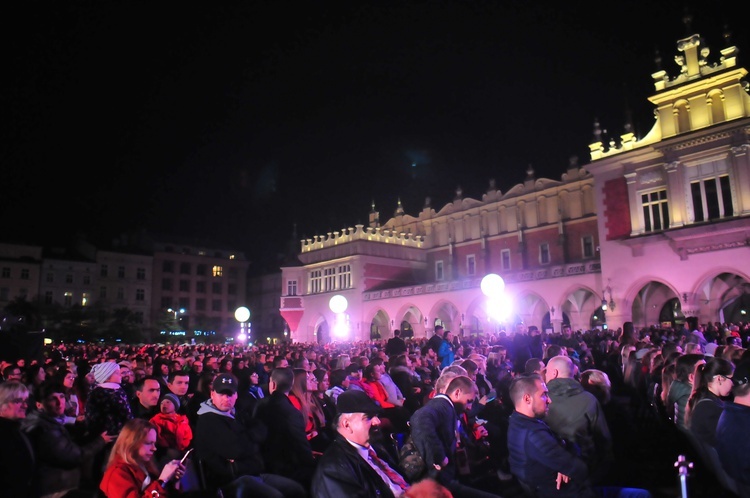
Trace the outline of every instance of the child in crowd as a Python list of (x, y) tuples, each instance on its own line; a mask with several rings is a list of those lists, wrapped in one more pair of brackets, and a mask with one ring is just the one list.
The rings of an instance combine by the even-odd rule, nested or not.
[(150, 420), (157, 428), (157, 448), (163, 452), (175, 454), (182, 453), (190, 446), (193, 436), (192, 430), (186, 415), (178, 414), (177, 409), (180, 405), (179, 399), (173, 393), (168, 393), (162, 396), (160, 403), (160, 412), (154, 416)]

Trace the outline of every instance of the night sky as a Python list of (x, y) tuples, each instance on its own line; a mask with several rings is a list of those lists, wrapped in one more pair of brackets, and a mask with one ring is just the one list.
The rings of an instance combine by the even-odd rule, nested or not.
[[(451, 200), (460, 184), (466, 197), (480, 198), (492, 177), (503, 192), (523, 180), (530, 163), (538, 176), (559, 180), (573, 154), (586, 164), (595, 116), (612, 135), (621, 135), (629, 108), (639, 138), (651, 129), (654, 114), (646, 99), (653, 91), (654, 53), (658, 49), (671, 76), (677, 74), (675, 41), (685, 36), (684, 2), (649, 2), (647, 14), (634, 3), (612, 5), (627, 11), (607, 11), (602, 2), (422, 1), (187, 2), (25, 1), (8, 3), (2, 15), (0, 218), (4, 241), (59, 245), (77, 232), (102, 245), (121, 232), (143, 228), (153, 232), (228, 245), (246, 251), (256, 271), (277, 267), (276, 254), (283, 253), (296, 223), (298, 239), (366, 222), (373, 200), (384, 221), (391, 216), (400, 197), (407, 214), (417, 215), (429, 195), (436, 210)], [(742, 2), (710, 2), (703, 8), (693, 6), (693, 30), (705, 36), (714, 58), (725, 45), (720, 35), (727, 18), (741, 65), (750, 66), (746, 31), (731, 22)]]

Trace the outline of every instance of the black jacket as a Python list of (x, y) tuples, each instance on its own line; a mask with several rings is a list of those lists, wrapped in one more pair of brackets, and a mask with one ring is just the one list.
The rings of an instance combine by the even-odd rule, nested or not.
[(195, 431), (193, 442), (197, 457), (203, 460), (208, 475), (207, 478), (212, 486), (223, 486), (243, 475), (252, 475), (256, 476), (265, 471), (264, 462), (260, 453), (260, 443), (265, 437), (265, 429), (261, 424), (249, 429), (228, 413), (222, 413), (208, 401), (201, 405), (198, 415), (198, 421)]
[[(320, 460), (312, 480), (312, 496), (319, 498), (361, 498), (382, 497), (393, 498), (393, 494), (388, 485), (372, 467), (360, 456), (355, 448), (339, 434)], [(399, 468), (389, 460), (388, 455), (378, 453), (379, 457), (387, 462), (395, 471)]]
[(87, 444), (80, 446), (75, 442), (63, 424), (42, 412), (34, 411), (22, 422), (22, 429), (27, 435), (35, 452), (37, 463), (35, 470), (35, 483), (40, 495), (44, 495), (59, 491), (74, 489), (80, 487), (82, 464), (104, 449), (105, 443), (101, 437), (97, 437)]
[(316, 463), (313, 457), (311, 445), (306, 436), (304, 419), (301, 412), (294, 407), (286, 394), (277, 391), (257, 403), (255, 410), (255, 418), (264, 424), (268, 431), (268, 436), (262, 447), (265, 461), (269, 472), (287, 477), (303, 482), (308, 482), (312, 475)]
[[(455, 454), (457, 441), (456, 437), (457, 417), (454, 406), (448, 398), (442, 395), (437, 395), (414, 413), (410, 419), (411, 435), (416, 446), (423, 458), (428, 468), (438, 465), (442, 466), (438, 479), (441, 484), (446, 484), (456, 479), (456, 471)], [(447, 455), (449, 463), (443, 467), (443, 461)]]
[(33, 481), (33, 473), (35, 465), (35, 459), (31, 444), (26, 436), (20, 429), (20, 421), (0, 417), (0, 441), (2, 441), (2, 451), (0, 451), (0, 479), (2, 496), (15, 497), (21, 498), (34, 496), (32, 485)]

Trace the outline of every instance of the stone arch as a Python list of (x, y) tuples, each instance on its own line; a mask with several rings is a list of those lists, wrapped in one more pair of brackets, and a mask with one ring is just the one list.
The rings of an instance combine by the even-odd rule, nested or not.
[(522, 314), (514, 311), (515, 316), (519, 318), (527, 325), (535, 325), (541, 328), (544, 316), (547, 314), (550, 308), (545, 298), (536, 292), (528, 290), (526, 290), (516, 295), (513, 305), (515, 310), (523, 310)]
[(461, 319), (460, 315), (460, 311), (456, 305), (450, 301), (445, 299), (441, 299), (434, 304), (428, 315), (429, 319), (428, 328), (430, 331), (434, 330), (434, 327), (438, 320), (443, 324), (445, 330), (452, 330), (456, 331), (459, 325)]
[(706, 101), (710, 112), (710, 124), (717, 124), (725, 121), (725, 110), (724, 108), (725, 100), (723, 92), (719, 89), (714, 89), (708, 93)]
[[(425, 328), (424, 320), (425, 316), (418, 306), (412, 303), (406, 303), (395, 313), (395, 328), (402, 329), (402, 338), (423, 336)], [(410, 333), (404, 334), (403, 325), (406, 322), (409, 326)]]
[(656, 277), (644, 277), (635, 282), (627, 292), (624, 305), (630, 304), (632, 312), (632, 322), (636, 328), (645, 328), (660, 322), (660, 317), (665, 306), (677, 299), (678, 306), (675, 308), (679, 313), (681, 309), (679, 305), (680, 294), (671, 283)]
[(694, 299), (693, 304), (698, 310), (698, 315), (701, 322), (711, 321), (732, 322), (747, 321), (748, 307), (750, 300), (750, 278), (733, 268), (715, 268), (699, 280), (693, 295)]
[(565, 316), (573, 330), (588, 330), (591, 326), (591, 319), (596, 309), (601, 308), (601, 301), (602, 297), (594, 290), (586, 286), (578, 284), (572, 284), (562, 295), (558, 305), (560, 312), (560, 320), (565, 323)]

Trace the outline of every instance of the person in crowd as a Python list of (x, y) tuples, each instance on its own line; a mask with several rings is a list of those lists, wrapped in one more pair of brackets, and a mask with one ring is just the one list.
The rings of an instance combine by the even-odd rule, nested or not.
[(377, 367), (380, 372), (380, 381), (384, 388), (387, 394), (387, 400), (395, 406), (402, 407), (404, 404), (405, 400), (404, 396), (387, 371), (386, 363), (380, 356), (372, 359), (371, 364)]
[(188, 393), (189, 385), (189, 373), (181, 370), (171, 370), (167, 377), (167, 385), (168, 391), (164, 391), (163, 393), (170, 392), (176, 396), (180, 402), (180, 406), (177, 407), (177, 412), (183, 415), (187, 415), (187, 405), (190, 397)]
[(570, 452), (544, 421), (550, 405), (549, 390), (540, 375), (533, 374), (528, 376), (520, 375), (513, 379), (510, 388), (510, 396), (514, 405), (514, 411), (510, 416), (508, 435), (508, 445), (511, 471), (528, 494), (540, 498), (562, 497), (579, 498), (590, 498), (612, 496), (650, 498), (650, 491), (634, 488), (594, 488), (590, 483), (587, 466), (583, 459)]
[(687, 403), (692, 391), (696, 365), (700, 363), (706, 363), (703, 354), (683, 354), (676, 359), (675, 366), (675, 379), (670, 386), (667, 397), (667, 409), (674, 414), (673, 420), (678, 427), (685, 428), (685, 411)]
[[(202, 403), (198, 413), (198, 422), (195, 434), (194, 445), (197, 455), (205, 464), (211, 486), (221, 489), (223, 496), (235, 498), (267, 497), (304, 498), (306, 494), (305, 489), (298, 483), (286, 477), (266, 472), (266, 466), (260, 450), (260, 444), (266, 438), (267, 428), (260, 424), (248, 427), (240, 423), (235, 417), (234, 409), (238, 394), (238, 380), (232, 373), (224, 372), (217, 375), (213, 382), (209, 400)], [(279, 430), (280, 425), (274, 425), (272, 430)]]
[(455, 350), (452, 342), (453, 336), (452, 331), (445, 331), (443, 334), (443, 339), (436, 353), (439, 360), (441, 369), (451, 365), (455, 359)]
[(111, 435), (117, 435), (127, 421), (133, 418), (129, 401), (125, 392), (121, 387), (120, 366), (111, 361), (95, 364), (92, 370), (96, 384), (95, 388), (90, 393), (85, 414), (87, 427), (90, 433), (96, 437), (104, 431)]
[(200, 377), (204, 370), (204, 365), (202, 361), (194, 360), (188, 372), (189, 377), (188, 390), (189, 393), (194, 393), (197, 389), (197, 384)]
[(160, 356), (155, 358), (153, 362), (153, 372), (149, 375), (153, 375), (159, 382), (163, 393), (167, 392), (168, 388), (167, 389), (168, 378), (170, 370), (170, 363), (168, 359), (164, 357)]
[[(316, 463), (310, 443), (305, 430), (306, 421), (302, 413), (293, 406), (290, 395), (294, 382), (294, 371), (286, 366), (273, 369), (269, 383), (270, 395), (259, 402), (256, 407), (255, 417), (268, 428), (268, 436), (262, 445), (262, 453), (269, 470), (273, 473), (291, 478), (303, 485), (304, 489), (309, 489)], [(284, 430), (275, 430), (279, 427), (284, 427)]]
[(392, 357), (397, 356), (401, 354), (405, 354), (408, 348), (405, 342), (401, 337), (401, 330), (396, 328), (393, 332), (394, 336), (387, 341), (385, 348), (385, 352), (388, 357)]
[(3, 377), (4, 381), (16, 381), (20, 382), (23, 378), (23, 373), (21, 368), (16, 364), (12, 364), (7, 366), (3, 369)]
[(200, 378), (197, 385), (196, 390), (188, 401), (188, 418), (192, 427), (196, 426), (198, 418), (198, 412), (202, 403), (210, 399), (211, 387), (214, 380), (217, 374), (215, 370), (209, 369), (205, 369)]
[(544, 360), (537, 358), (531, 358), (525, 363), (523, 375), (537, 374), (541, 375), (543, 370), (546, 366)]
[(117, 364), (120, 366), (121, 381), (121, 385), (122, 389), (126, 392), (129, 401), (135, 400), (135, 390), (134, 388), (135, 376), (132, 370), (131, 362), (127, 361), (121, 361)]
[(498, 496), (463, 484), (458, 481), (456, 456), (458, 416), (469, 408), (477, 393), (475, 384), (466, 375), (459, 375), (451, 379), (444, 393), (437, 394), (413, 414), (410, 420), (411, 436), (428, 469), (439, 469), (438, 482), (447, 488), (456, 498), (473, 497), (495, 497)]
[(545, 370), (545, 378), (551, 402), (546, 419), (548, 426), (560, 437), (579, 446), (581, 456), (588, 466), (589, 474), (593, 484), (601, 484), (612, 466), (614, 458), (611, 434), (602, 407), (595, 396), (584, 389), (580, 382), (574, 378), (575, 366), (569, 357), (560, 355), (550, 359)]
[(34, 483), (36, 493), (42, 497), (69, 495), (71, 498), (75, 495), (74, 491), (82, 486), (82, 468), (85, 462), (104, 449), (105, 445), (110, 443), (116, 438), (105, 432), (88, 443), (81, 446), (75, 442), (71, 433), (64, 425), (66, 404), (65, 403), (65, 387), (56, 381), (45, 381), (37, 390), (37, 405), (22, 422), (21, 428), (27, 435), (36, 456), (36, 465), (34, 469)]
[(339, 395), (347, 390), (349, 386), (349, 377), (347, 371), (344, 369), (335, 369), (330, 372), (329, 381), (330, 386), (328, 390), (326, 390), (326, 395), (336, 403)]
[(393, 359), (390, 369), (390, 376), (395, 384), (403, 395), (405, 399), (403, 405), (411, 414), (417, 409), (422, 406), (424, 385), (420, 376), (413, 368), (412, 362), (410, 358), (407, 354), (400, 354)]
[(716, 430), (719, 419), (724, 409), (725, 402), (729, 397), (732, 391), (734, 366), (731, 362), (722, 358), (710, 358), (707, 363), (697, 365), (693, 385), (693, 390), (687, 404), (685, 415), (686, 427), (702, 442), (714, 447)]
[(0, 489), (5, 497), (31, 498), (35, 496), (33, 484), (36, 461), (31, 443), (21, 429), (21, 421), (26, 418), (29, 392), (25, 384), (16, 380), (6, 380), (0, 384), (0, 441), (2, 441), (2, 450), (0, 456)]
[(135, 392), (135, 399), (131, 401), (131, 411), (134, 418), (141, 418), (149, 420), (159, 412), (159, 401), (161, 397), (161, 386), (156, 378), (152, 377), (148, 377), (136, 382), (134, 386)]
[(328, 395), (327, 392), (330, 386), (330, 375), (329, 371), (323, 368), (318, 368), (313, 371), (316, 381), (316, 388), (311, 394), (311, 401), (317, 405), (319, 411), (323, 414), (325, 423), (318, 428), (319, 432), (326, 434), (329, 442), (333, 440), (335, 435), (333, 428), (333, 422), (337, 413), (335, 400)]
[(45, 381), (47, 375), (43, 364), (39, 363), (32, 363), (26, 370), (24, 374), (25, 381), (29, 394), (29, 406), (27, 407), (27, 411), (34, 409), (36, 401), (35, 396), (36, 391), (41, 384)]
[(337, 404), (339, 413), (335, 422), (337, 437), (321, 458), (319, 462), (312, 480), (312, 495), (319, 498), (359, 497), (366, 498), (375, 496), (386, 497), (402, 497), (410, 484), (398, 473), (398, 463), (391, 461), (388, 452), (378, 453), (370, 444), (371, 430), (379, 425), (380, 421), (377, 415), (383, 411), (374, 401), (361, 391), (348, 391), (339, 395)]
[(161, 397), (159, 405), (160, 412), (153, 416), (150, 420), (153, 425), (157, 428), (157, 460), (161, 460), (165, 456), (169, 459), (179, 458), (190, 445), (193, 437), (193, 432), (188, 420), (187, 416), (177, 413), (179, 402), (177, 396), (172, 393), (167, 393)]
[(745, 359), (737, 364), (732, 376), (733, 386), (732, 391), (733, 401), (725, 403), (724, 409), (717, 424), (715, 438), (715, 447), (721, 463), (728, 475), (734, 479), (743, 490), (742, 496), (750, 496), (750, 453), (748, 449), (750, 445), (750, 360)]
[(289, 395), (289, 399), (292, 403), (302, 414), (305, 421), (305, 429), (306, 437), (310, 442), (312, 450), (317, 453), (322, 453), (331, 441), (330, 436), (326, 428), (326, 419), (322, 407), (313, 400), (313, 394), (317, 387), (317, 380), (313, 373), (301, 368), (293, 368), (294, 380), (292, 389)]
[(159, 472), (153, 458), (156, 448), (157, 432), (155, 427), (149, 421), (142, 419), (131, 419), (124, 425), (113, 447), (102, 479), (99, 487), (106, 498), (139, 498), (167, 497), (171, 488), (170, 483), (181, 478), (187, 468), (177, 460), (168, 461)]
[(76, 382), (76, 376), (72, 371), (67, 368), (61, 368), (56, 373), (52, 381), (62, 385), (64, 389), (65, 401), (65, 405), (64, 416), (66, 425), (75, 425), (77, 422), (82, 423), (85, 419), (83, 408), (78, 392), (78, 386)]
[(528, 329), (524, 323), (520, 321), (515, 325), (515, 334), (512, 338), (512, 343), (511, 356), (513, 363), (513, 372), (517, 374), (522, 372), (525, 366), (525, 362), (530, 358), (535, 356), (531, 351), (531, 338), (528, 332)]
[(372, 394), (371, 398), (383, 409), (382, 423), (383, 429), (388, 432), (403, 433), (409, 432), (407, 424), (410, 414), (406, 409), (401, 406), (397, 406), (389, 401), (387, 392), (381, 381), (382, 375), (381, 365), (373, 363), (365, 367), (364, 374), (363, 384), (369, 387)]

